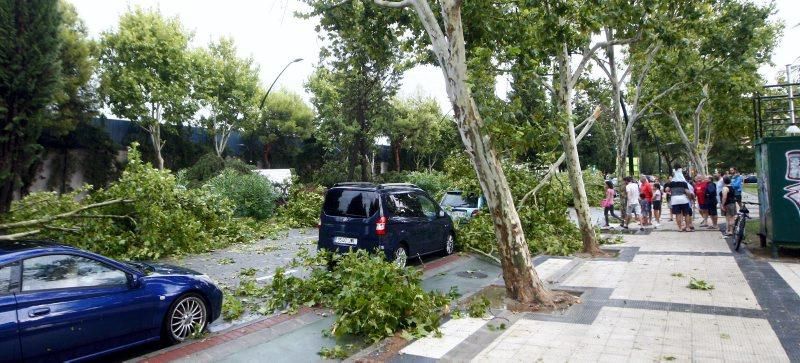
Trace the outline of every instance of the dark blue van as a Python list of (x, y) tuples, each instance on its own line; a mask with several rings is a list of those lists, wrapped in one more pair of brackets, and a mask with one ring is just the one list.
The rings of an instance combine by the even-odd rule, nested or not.
[(405, 266), (409, 256), (414, 257), (439, 252), (450, 254), (454, 252), (455, 233), (453, 229), (453, 221), (427, 193), (413, 184), (340, 183), (328, 190), (325, 196), (320, 221), (318, 248), (336, 252), (346, 252), (351, 249), (366, 249), (372, 251), (382, 251), (388, 260), (393, 261), (400, 266)]

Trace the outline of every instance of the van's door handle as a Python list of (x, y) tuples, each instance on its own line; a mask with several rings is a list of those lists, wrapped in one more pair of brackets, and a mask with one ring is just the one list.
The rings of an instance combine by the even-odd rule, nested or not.
[(33, 317), (42, 316), (46, 315), (50, 313), (50, 309), (49, 307), (46, 307), (42, 308), (36, 308), (29, 310), (29, 314), (28, 312), (29, 317)]

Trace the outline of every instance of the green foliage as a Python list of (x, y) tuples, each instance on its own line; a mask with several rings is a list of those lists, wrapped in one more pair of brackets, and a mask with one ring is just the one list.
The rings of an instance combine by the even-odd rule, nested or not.
[(140, 154), (134, 144), (129, 150), (128, 157), (129, 161), (120, 179), (107, 188), (93, 191), (80, 202), (74, 200), (77, 192), (60, 196), (52, 193), (33, 193), (14, 205), (14, 212), (6, 216), (8, 221), (18, 221), (45, 217), (95, 203), (113, 200), (123, 200), (124, 202), (87, 210), (76, 218), (58, 219), (46, 225), (37, 236), (56, 240), (112, 257), (126, 259), (156, 259), (166, 255), (205, 251), (254, 238), (255, 232), (233, 217), (233, 206), (227, 200), (204, 189), (186, 189), (179, 186), (174, 176), (167, 171), (160, 171), (141, 161)]
[(212, 152), (205, 154), (199, 158), (195, 164), (188, 168), (181, 171), (180, 176), (182, 183), (189, 187), (199, 187), (209, 180), (220, 174), (223, 170), (228, 169), (243, 174), (250, 174), (254, 167), (237, 158), (222, 158)]
[(406, 174), (405, 178), (407, 182), (417, 185), (424, 190), (437, 201), (441, 199), (446, 191), (450, 189), (452, 184), (447, 175), (441, 172), (426, 172), (414, 171)]
[[(572, 194), (569, 184), (557, 174), (550, 183), (539, 190), (534, 203), (529, 202), (525, 205), (517, 205), (518, 211), (530, 250), (532, 254), (568, 255), (579, 250), (582, 246), (579, 230), (570, 220), (567, 213), (567, 206), (572, 204)], [(491, 216), (487, 214), (480, 214), (465, 224), (457, 224), (457, 246), (464, 251), (478, 250), (490, 254), (496, 253), (496, 237)], [(445, 160), (445, 172), (449, 181), (458, 189), (480, 194), (480, 189), (469, 161), (460, 154), (454, 154)], [(538, 183), (539, 176), (525, 165), (504, 163), (504, 170), (515, 200), (518, 201)], [(597, 194), (593, 192), (593, 198), (598, 198)]]
[(257, 219), (263, 220), (273, 215), (276, 208), (276, 203), (278, 195), (270, 181), (264, 177), (254, 173), (250, 172), (243, 174), (232, 169), (226, 169), (219, 175), (208, 181), (205, 186), (210, 192), (227, 199), (234, 205), (234, 215), (238, 217), (251, 217)]
[(234, 320), (240, 317), (244, 312), (244, 307), (242, 301), (238, 298), (229, 293), (225, 292), (223, 296), (222, 313), (223, 319), (229, 321)]
[[(436, 331), (439, 325), (441, 309), (450, 302), (445, 295), (434, 292), (425, 292), (421, 286), (421, 270), (400, 268), (377, 255), (370, 255), (362, 250), (342, 255), (333, 255), (321, 253), (314, 257), (302, 253), (296, 263), (314, 268), (306, 279), (285, 275), (282, 269), (276, 271), (270, 291), (269, 307), (294, 310), (301, 306), (314, 306), (319, 304), (331, 308), (337, 317), (330, 331), (335, 336), (352, 335), (363, 336), (372, 341), (377, 341), (398, 331), (403, 330), (417, 337)], [(333, 267), (331, 272), (326, 269), (331, 261)]]
[(322, 357), (326, 359), (336, 359), (340, 360), (345, 359), (351, 355), (351, 351), (353, 347), (352, 345), (347, 345), (343, 347), (339, 345), (336, 345), (332, 347), (324, 347), (317, 353)]
[(481, 318), (485, 317), (489, 308), (491, 303), (489, 299), (482, 295), (472, 300), (469, 304), (467, 309), (469, 317), (477, 318)]
[(714, 289), (714, 285), (707, 282), (703, 280), (695, 279), (697, 278), (692, 277), (688, 286), (686, 286), (690, 289), (705, 290), (710, 290)]
[(293, 184), (290, 190), (288, 199), (286, 204), (279, 209), (279, 219), (282, 223), (291, 228), (308, 228), (315, 227), (319, 221), (320, 214), (324, 198), (324, 189), (318, 186), (306, 186), (298, 184)]

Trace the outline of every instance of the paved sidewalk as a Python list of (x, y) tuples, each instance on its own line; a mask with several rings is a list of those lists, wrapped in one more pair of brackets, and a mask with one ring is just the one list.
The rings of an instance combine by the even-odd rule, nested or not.
[[(392, 360), (396, 362), (428, 361), (432, 360), (490, 362), (504, 361), (585, 362), (643, 362), (668, 361), (745, 362), (777, 362), (800, 361), (800, 297), (796, 288), (800, 288), (800, 266), (753, 260), (745, 254), (732, 252), (727, 241), (714, 231), (684, 233), (669, 231), (652, 231), (648, 235), (623, 235), (625, 243), (609, 247), (619, 251), (618, 257), (588, 260), (541, 257), (536, 259), (537, 269), (553, 287), (581, 292), (581, 303), (562, 312), (553, 314), (500, 312), (493, 324), (507, 319), (509, 327), (503, 331), (489, 328), (486, 319), (451, 320), (444, 325), (442, 338), (429, 337), (410, 343)], [(692, 277), (715, 285), (713, 290), (694, 290), (687, 287)]]

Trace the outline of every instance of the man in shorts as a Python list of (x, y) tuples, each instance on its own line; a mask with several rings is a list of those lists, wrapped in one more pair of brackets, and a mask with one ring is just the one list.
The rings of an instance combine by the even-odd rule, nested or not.
[(637, 183), (633, 179), (633, 178), (629, 176), (624, 178), (626, 185), (625, 189), (627, 198), (627, 209), (626, 207), (627, 214), (625, 217), (625, 226), (622, 228), (627, 228), (633, 216), (638, 219), (641, 214), (640, 197), (640, 191)]

